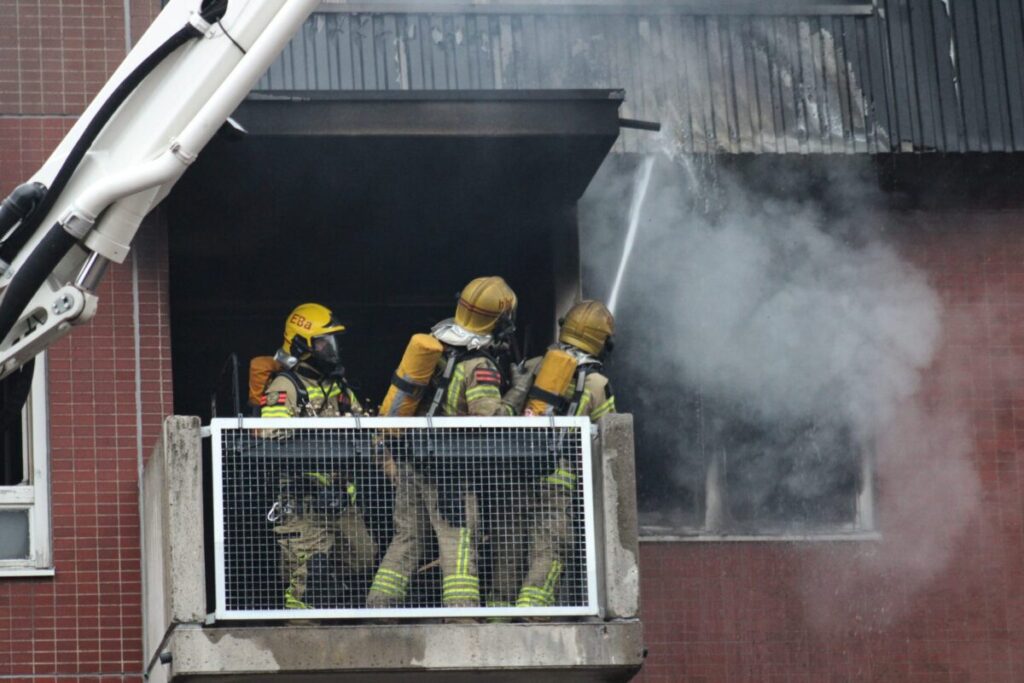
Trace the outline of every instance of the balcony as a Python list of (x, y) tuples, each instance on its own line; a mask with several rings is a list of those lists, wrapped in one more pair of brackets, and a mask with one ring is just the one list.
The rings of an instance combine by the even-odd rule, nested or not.
[[(639, 669), (644, 654), (638, 610), (637, 533), (631, 416), (605, 417), (596, 429), (576, 418), (508, 418), (217, 420), (205, 430), (196, 418), (172, 417), (165, 421), (163, 438), (147, 463), (144, 478), (145, 639), (150, 680), (425, 681), (495, 680), (626, 681)], [(414, 561), (398, 596), (393, 583), (376, 584), (374, 576), (394, 533), (395, 486), (416, 479), (422, 497), (411, 518), (425, 542), (407, 555)], [(537, 546), (533, 521), (554, 508), (564, 520), (561, 563), (544, 590), (518, 590)], [(298, 554), (319, 554), (318, 562), (295, 563), (293, 527), (312, 519), (359, 519), (359, 534), (343, 526), (329, 540)], [(211, 457), (213, 545), (204, 545), (203, 465), (204, 437)], [(466, 569), (479, 577), (481, 600), (449, 599), (450, 575)], [(538, 482), (557, 469), (565, 496), (554, 507), (539, 494)], [(439, 529), (466, 529), (456, 553), (446, 552)], [(366, 601), (374, 590), (389, 600)]]

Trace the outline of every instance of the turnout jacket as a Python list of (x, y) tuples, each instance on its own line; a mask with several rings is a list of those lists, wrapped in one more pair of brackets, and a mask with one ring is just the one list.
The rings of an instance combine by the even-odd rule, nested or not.
[[(260, 399), (261, 417), (335, 417), (353, 414), (361, 416), (365, 413), (354, 392), (342, 381), (326, 378), (308, 364), (301, 363), (290, 373), (278, 373), (273, 376)], [(299, 381), (306, 394), (304, 402), (298, 388), (292, 378)]]
[[(501, 374), (493, 360), (488, 355), (472, 353), (467, 358), (456, 361), (444, 395), (436, 412), (437, 415), (452, 416), (483, 416), (512, 415), (511, 410), (502, 402), (501, 387)], [(448, 360), (447, 354), (442, 354), (439, 360), (435, 380), (440, 382)], [(429, 409), (433, 398), (428, 393), (420, 403), (417, 415), (424, 415)]]

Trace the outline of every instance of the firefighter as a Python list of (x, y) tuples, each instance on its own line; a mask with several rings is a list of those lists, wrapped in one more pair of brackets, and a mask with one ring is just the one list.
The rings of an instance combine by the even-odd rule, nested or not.
[(285, 325), (283, 346), (276, 352), (274, 358), (281, 369), (272, 375), (260, 401), (260, 417), (333, 417), (351, 414), (360, 415), (365, 414), (356, 396), (344, 378), (344, 369), (340, 362), (340, 335), (344, 333), (346, 327), (336, 320), (329, 309), (319, 304), (307, 303), (297, 307), (290, 313)]
[[(393, 607), (404, 602), (411, 577), (431, 530), (437, 537), (440, 565), (443, 577), (441, 602), (444, 607), (479, 607), (480, 596), (476, 549), (478, 525), (477, 497), (463, 472), (412, 454), (399, 460), (395, 470), (394, 537), (378, 569), (367, 598), (367, 606), (372, 608)], [(430, 335), (439, 342), (432, 378), (424, 390), (414, 413), (421, 416), (489, 416), (513, 414), (513, 409), (502, 401), (500, 371), (489, 351), (497, 340), (513, 325), (517, 296), (502, 278), (493, 276), (474, 279), (460, 293), (454, 317), (437, 323)], [(401, 383), (401, 366), (392, 383)], [(386, 400), (381, 412), (388, 415)]]
[[(348, 576), (368, 573), (374, 566), (377, 548), (365, 524), (353, 475), (342, 467), (332, 471), (311, 471), (300, 465), (281, 474), (278, 499), (268, 515), (281, 550), (282, 572), (287, 585), (284, 595), (285, 608), (306, 609), (311, 607), (307, 594), (313, 582), (326, 593), (323, 579), (332, 575)], [(327, 307), (308, 302), (293, 309), (285, 324), (283, 345), (275, 355), (279, 370), (271, 376), (260, 400), (261, 418), (328, 417), (365, 414), (358, 400), (345, 380), (340, 358), (339, 337), (345, 330)], [(288, 433), (284, 430), (264, 430), (263, 436), (281, 437)]]
[[(505, 396), (508, 402), (521, 405), (526, 395), (531, 399), (524, 411), (526, 415), (563, 415), (588, 416), (595, 423), (604, 415), (615, 412), (615, 401), (609, 381), (602, 373), (602, 359), (613, 345), (614, 317), (600, 301), (586, 300), (574, 305), (561, 320), (558, 342), (547, 355), (526, 361), (523, 373), (537, 379), (542, 362), (547, 363), (549, 356), (569, 357), (570, 369), (559, 396), (552, 396), (535, 385), (525, 392), (521, 381)], [(577, 477), (570, 462), (560, 457), (555, 467), (535, 481), (531, 489), (531, 513), (526, 574), (517, 596), (513, 570), (500, 568), (514, 568), (519, 564), (513, 558), (497, 557), (495, 563), (498, 568), (487, 603), (493, 606), (510, 604), (514, 596), (518, 607), (551, 607), (555, 601), (555, 590), (563, 568), (565, 548), (570, 540), (571, 504)]]

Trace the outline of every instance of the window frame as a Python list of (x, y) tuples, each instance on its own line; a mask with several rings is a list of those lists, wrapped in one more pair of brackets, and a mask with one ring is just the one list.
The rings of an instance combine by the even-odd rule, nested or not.
[[(787, 542), (818, 541), (871, 541), (881, 539), (881, 534), (876, 525), (875, 508), (875, 467), (873, 454), (867, 450), (859, 453), (861, 489), (856, 492), (854, 518), (852, 524), (828, 525), (781, 532), (769, 529), (762, 533), (745, 529), (741, 531), (731, 531), (718, 521), (723, 513), (721, 509), (727, 494), (725, 487), (725, 477), (716, 474), (721, 463), (719, 458), (715, 457), (705, 478), (703, 519), (700, 526), (657, 527), (649, 526), (640, 528), (640, 540), (646, 542), (673, 542), (677, 541), (718, 542), (764, 542), (768, 541)], [(711, 500), (717, 501), (718, 505), (708, 505)]]
[(22, 417), (22, 453), (25, 472), (29, 474), (28, 483), (12, 486), (0, 486), (0, 511), (28, 510), (29, 557), (25, 559), (0, 559), (0, 578), (11, 577), (53, 576), (50, 491), (49, 404), (48, 399), (48, 362), (46, 352), (36, 357), (32, 386)]

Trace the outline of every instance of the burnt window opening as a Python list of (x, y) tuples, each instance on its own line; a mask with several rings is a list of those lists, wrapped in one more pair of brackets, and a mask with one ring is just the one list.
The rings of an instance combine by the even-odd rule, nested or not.
[(741, 529), (757, 524), (760, 528), (776, 526), (781, 529), (852, 526), (857, 518), (856, 497), (861, 488), (859, 480), (860, 452), (852, 440), (848, 429), (810, 422), (771, 426), (734, 420), (728, 433), (721, 435), (712, 456), (712, 467), (718, 467), (717, 482), (706, 474), (707, 490), (717, 484), (723, 497), (724, 525)]
[[(783, 535), (871, 531), (865, 519), (871, 491), (869, 454), (856, 443), (847, 427), (807, 421), (798, 423), (767, 423), (753, 419), (739, 406), (719, 406), (695, 393), (683, 401), (685, 416), (668, 429), (642, 425), (637, 428), (638, 471), (642, 522), (646, 535), (696, 534)], [(619, 382), (621, 401), (627, 407), (635, 397), (629, 383)]]
[[(608, 370), (614, 379), (620, 410), (635, 413), (638, 493), (642, 531), (646, 536), (683, 535), (727, 535), (776, 536), (871, 532), (873, 491), (870, 452), (856, 442), (847, 426), (818, 422), (766, 422), (755, 418), (741, 405), (719, 404), (691, 389), (679, 395), (677, 386), (638, 385), (630, 380), (629, 364), (622, 358)], [(651, 397), (672, 395), (676, 396), (669, 415)]]

